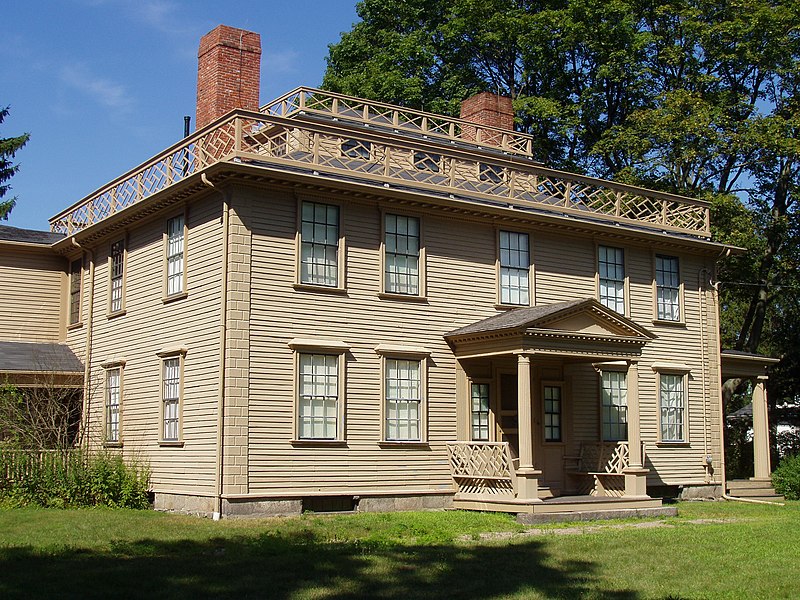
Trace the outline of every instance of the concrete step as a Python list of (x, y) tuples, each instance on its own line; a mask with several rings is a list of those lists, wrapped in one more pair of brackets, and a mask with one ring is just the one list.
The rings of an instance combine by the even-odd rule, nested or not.
[(774, 489), (770, 487), (765, 487), (761, 488), (751, 488), (735, 489), (729, 490), (729, 494), (734, 496), (745, 497), (753, 497), (764, 496), (777, 495)]
[(726, 487), (730, 490), (769, 488), (771, 488), (771, 480), (757, 480), (748, 479), (744, 480), (729, 480)]

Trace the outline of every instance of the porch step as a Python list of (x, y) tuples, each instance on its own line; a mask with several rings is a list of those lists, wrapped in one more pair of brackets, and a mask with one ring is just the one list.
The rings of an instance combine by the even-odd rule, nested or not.
[(785, 500), (784, 496), (777, 494), (771, 484), (770, 480), (732, 480), (727, 482), (727, 489), (730, 496), (776, 503), (782, 502)]
[(536, 514), (551, 513), (572, 515), (573, 520), (581, 520), (580, 513), (599, 513), (607, 511), (616, 511), (617, 516), (604, 518), (621, 518), (634, 515), (621, 515), (619, 511), (662, 508), (662, 503), (660, 499), (647, 497), (641, 498), (609, 497), (584, 496), (572, 497), (557, 497), (538, 502), (533, 502), (506, 497), (495, 496), (491, 498), (456, 494), (453, 500), (453, 508), (457, 509), (515, 513), (520, 514)]

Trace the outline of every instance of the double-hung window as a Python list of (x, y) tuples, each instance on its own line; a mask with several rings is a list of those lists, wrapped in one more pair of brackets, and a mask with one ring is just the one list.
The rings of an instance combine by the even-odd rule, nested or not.
[(472, 441), (490, 441), (490, 406), (489, 383), (471, 383), (471, 399)]
[(423, 369), (421, 360), (417, 359), (394, 358), (386, 357), (384, 366), (385, 378), (384, 386), (385, 394), (385, 437), (387, 441), (422, 441), (423, 388), (422, 375)]
[(107, 444), (117, 444), (121, 442), (120, 430), (122, 375), (122, 367), (119, 365), (106, 369), (105, 392), (105, 432), (104, 439)]
[(622, 371), (601, 371), (602, 440), (606, 441), (614, 441), (627, 440), (627, 373)]
[(623, 249), (605, 246), (598, 246), (598, 255), (599, 296), (601, 304), (621, 314), (625, 314), (625, 278), (624, 255)]
[(169, 297), (181, 294), (185, 291), (185, 215), (179, 215), (167, 220), (166, 244), (166, 258), (167, 264), (166, 287), (166, 296)]
[(338, 438), (339, 404), (339, 355), (300, 353), (299, 357), (298, 406), (298, 438), (302, 440), (334, 440)]
[(420, 219), (413, 217), (390, 214), (386, 214), (385, 219), (384, 292), (407, 295), (420, 295)]
[(77, 259), (70, 262), (69, 293), (69, 325), (75, 325), (81, 322), (81, 290), (82, 268), (83, 263), (82, 259)]
[(558, 442), (562, 441), (562, 425), (561, 421), (562, 415), (562, 390), (561, 386), (545, 385), (543, 389), (544, 411), (544, 440), (547, 442)]
[(303, 201), (301, 209), (300, 254), (300, 283), (335, 288), (339, 286), (339, 206), (307, 201)]
[(530, 265), (529, 246), (529, 234), (506, 231), (500, 231), (499, 234), (500, 304), (529, 305), (530, 301), (529, 282)]
[(108, 311), (112, 314), (121, 312), (124, 308), (124, 279), (125, 257), (125, 240), (123, 239), (111, 244), (109, 260), (109, 304)]
[(161, 353), (161, 404), (161, 442), (181, 442), (183, 387), (183, 362), (184, 352)]
[(686, 442), (685, 431), (685, 374), (659, 373), (660, 439), (666, 442)]
[(680, 295), (679, 262), (677, 257), (656, 255), (656, 291), (657, 319), (665, 321), (680, 321), (681, 317), (680, 310)]

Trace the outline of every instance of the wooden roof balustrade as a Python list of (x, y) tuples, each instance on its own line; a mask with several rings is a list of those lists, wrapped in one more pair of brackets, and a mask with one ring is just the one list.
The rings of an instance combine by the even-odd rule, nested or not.
[[(71, 235), (219, 163), (238, 163), (275, 171), (288, 171), (381, 188), (409, 189), (444, 199), (555, 215), (563, 218), (613, 223), (709, 239), (709, 203), (542, 167), (526, 157), (485, 147), (476, 142), (458, 138), (458, 120), (362, 101), (325, 93), (300, 89), (264, 108), (265, 112), (234, 111), (179, 142), (56, 215), (50, 221), (51, 231)], [(513, 132), (504, 132), (497, 148), (512, 143)], [(393, 122), (387, 127), (376, 126), (381, 120)]]

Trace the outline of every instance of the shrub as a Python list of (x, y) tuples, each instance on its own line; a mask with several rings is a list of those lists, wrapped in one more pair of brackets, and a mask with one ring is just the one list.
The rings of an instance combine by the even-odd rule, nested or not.
[(127, 464), (120, 455), (103, 452), (89, 453), (81, 450), (59, 451), (31, 451), (0, 449), (0, 502), (17, 505), (31, 504), (46, 507), (67, 507), (100, 506), (135, 508), (148, 508), (149, 470), (135, 463)]
[(800, 455), (785, 457), (773, 473), (772, 477), (773, 485), (778, 493), (783, 494), (787, 499), (794, 500), (800, 499)]

